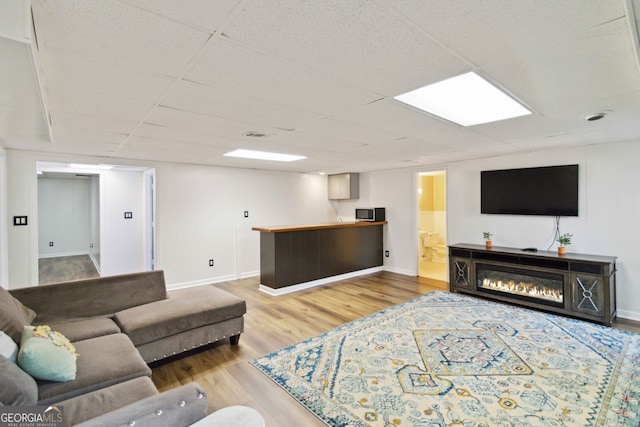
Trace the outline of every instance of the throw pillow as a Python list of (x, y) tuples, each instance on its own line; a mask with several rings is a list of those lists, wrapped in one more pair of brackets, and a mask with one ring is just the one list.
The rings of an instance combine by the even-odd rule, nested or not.
[(63, 382), (75, 379), (76, 373), (76, 362), (77, 354), (74, 346), (68, 339), (58, 332), (52, 331), (48, 325), (34, 326), (26, 326), (22, 334), (20, 350), (18, 356), (18, 365), (36, 379)]
[(25, 372), (17, 365), (6, 358), (0, 355), (0, 378), (2, 378), (2, 385), (0, 388), (0, 401), (4, 405), (12, 406), (17, 405), (33, 406), (37, 404), (38, 390), (37, 385), (34, 379)]
[(16, 363), (17, 356), (18, 352), (18, 347), (16, 343), (8, 336), (2, 331), (0, 331), (0, 354), (11, 361), (11, 362)]
[(30, 325), (36, 316), (36, 313), (32, 310), (26, 307), (18, 300), (13, 297), (7, 290), (0, 286), (0, 329), (12, 338), (16, 344), (20, 342), (20, 338), (25, 325)]

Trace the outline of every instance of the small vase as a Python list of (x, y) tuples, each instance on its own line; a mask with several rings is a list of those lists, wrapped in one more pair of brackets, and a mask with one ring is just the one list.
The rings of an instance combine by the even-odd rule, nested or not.
[(566, 247), (564, 246), (559, 246), (558, 249), (558, 254), (561, 255), (565, 255), (566, 253)]
[(485, 243), (485, 245), (487, 249), (491, 249), (492, 247), (492, 242), (491, 240), (487, 240)]

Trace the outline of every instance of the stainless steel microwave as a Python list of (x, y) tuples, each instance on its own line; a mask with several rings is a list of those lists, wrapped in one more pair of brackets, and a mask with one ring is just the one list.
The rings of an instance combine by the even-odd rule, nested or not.
[(385, 208), (355, 208), (355, 217), (357, 221), (372, 221), (376, 222), (381, 221), (385, 221)]

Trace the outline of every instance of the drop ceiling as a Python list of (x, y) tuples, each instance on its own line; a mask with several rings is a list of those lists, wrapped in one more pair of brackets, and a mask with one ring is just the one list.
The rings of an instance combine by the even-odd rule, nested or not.
[[(23, 16), (19, 24), (0, 19), (0, 36), (29, 23), (32, 10), (36, 36), (26, 35), (26, 41), (0, 37), (3, 81), (0, 85), (0, 143), (6, 148), (146, 161), (163, 161), (301, 172), (355, 172), (436, 164), (512, 153), (640, 139), (640, 71), (637, 50), (638, 0), (487, 0), (327, 1), (273, 0), (55, 0), (9, 0)], [(533, 111), (532, 115), (466, 128), (425, 114), (392, 99), (396, 95), (473, 70), (507, 92)], [(229, 158), (222, 154), (239, 148), (307, 156), (303, 161), (285, 163)], [(585, 115), (606, 111), (605, 119), (588, 123)]]

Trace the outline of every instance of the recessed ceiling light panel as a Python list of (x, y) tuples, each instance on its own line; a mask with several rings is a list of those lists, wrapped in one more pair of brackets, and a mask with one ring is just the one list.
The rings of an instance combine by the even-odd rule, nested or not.
[(288, 162), (300, 160), (307, 158), (303, 156), (286, 154), (268, 152), (249, 150), (242, 149), (238, 149), (227, 153), (223, 156), (263, 160), (277, 161)]
[(465, 74), (438, 82), (395, 97), (395, 99), (436, 116), (440, 117), (463, 126), (470, 126), (502, 120), (531, 114), (531, 111), (489, 82), (473, 72)]

